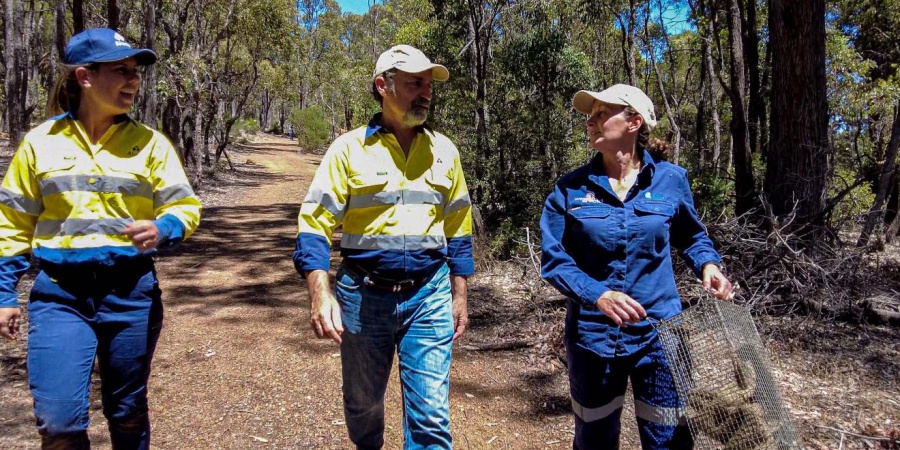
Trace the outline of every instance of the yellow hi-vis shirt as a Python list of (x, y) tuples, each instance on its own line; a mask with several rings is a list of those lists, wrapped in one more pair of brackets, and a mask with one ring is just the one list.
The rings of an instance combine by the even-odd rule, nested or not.
[(368, 126), (356, 129), (339, 137), (329, 148), (313, 180), (299, 213), (297, 246), (294, 256), (295, 266), (300, 273), (316, 269), (328, 270), (332, 234), (339, 225), (343, 225), (340, 246), (344, 260), (381, 277), (399, 280), (429, 274), (446, 261), (452, 275), (468, 275), (474, 272), (471, 232), (471, 204), (457, 149), (447, 137), (423, 126), (414, 139), (407, 158), (394, 136), (377, 125), (380, 117), (376, 116)]
[(130, 223), (137, 220), (153, 220), (159, 231), (159, 241), (162, 246), (174, 244), (191, 235), (199, 224), (201, 205), (191, 188), (174, 148), (162, 134), (122, 115), (95, 145), (90, 142), (84, 129), (70, 114), (63, 114), (44, 123), (27, 133), (14, 156), (0, 188), (0, 306), (15, 304), (15, 284), (28, 265), (28, 254), (32, 252), (39, 261), (57, 265), (88, 264), (107, 266), (152, 252), (140, 252), (121, 231)]

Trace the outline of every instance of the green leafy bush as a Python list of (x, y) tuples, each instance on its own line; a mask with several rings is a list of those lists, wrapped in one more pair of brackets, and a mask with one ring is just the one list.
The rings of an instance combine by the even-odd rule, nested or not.
[(295, 124), (295, 132), (298, 144), (302, 148), (310, 151), (319, 149), (327, 145), (331, 138), (331, 125), (325, 120), (326, 114), (319, 106), (312, 106), (300, 110), (294, 111), (291, 115), (291, 122)]

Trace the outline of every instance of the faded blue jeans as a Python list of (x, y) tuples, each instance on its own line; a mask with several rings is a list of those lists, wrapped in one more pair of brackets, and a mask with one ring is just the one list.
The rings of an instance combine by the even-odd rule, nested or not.
[(161, 295), (152, 261), (148, 258), (105, 269), (83, 269), (66, 267), (44, 268), (35, 279), (29, 302), (28, 367), (30, 388), (34, 399), (35, 414), (43, 449), (81, 450), (90, 448), (87, 432), (89, 421), (89, 393), (95, 356), (99, 362), (103, 411), (108, 421), (112, 448), (116, 450), (144, 450), (150, 448), (150, 426), (148, 414), (147, 389), (151, 361), (161, 329), (163, 317)]
[(365, 285), (365, 276), (342, 266), (336, 275), (336, 296), (341, 306), (344, 327), (341, 348), (345, 418), (351, 440), (360, 450), (379, 449), (384, 445), (384, 398), (395, 350), (398, 354), (403, 403), (404, 449), (452, 449), (452, 440), (449, 430), (449, 374), (453, 333), (452, 300), (448, 268), (444, 264), (420, 288), (398, 294)]

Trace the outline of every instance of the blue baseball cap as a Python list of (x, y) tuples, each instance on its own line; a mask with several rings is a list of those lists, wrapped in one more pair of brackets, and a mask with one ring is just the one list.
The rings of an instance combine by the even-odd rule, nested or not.
[(64, 57), (64, 63), (71, 65), (80, 65), (98, 62), (112, 62), (135, 57), (138, 65), (153, 65), (157, 59), (156, 53), (148, 49), (138, 49), (132, 48), (122, 35), (114, 30), (106, 28), (93, 28), (81, 32), (73, 36), (67, 45)]

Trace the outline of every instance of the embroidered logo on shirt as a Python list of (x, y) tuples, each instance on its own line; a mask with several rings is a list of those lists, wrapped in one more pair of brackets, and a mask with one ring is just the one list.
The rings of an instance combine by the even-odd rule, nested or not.
[(574, 200), (579, 201), (580, 201), (584, 203), (601, 203), (603, 202), (596, 198), (593, 192), (589, 192), (583, 197), (577, 198)]
[(379, 176), (388, 175), (388, 172), (377, 172), (378, 177)]
[(644, 195), (645, 198), (655, 200), (664, 200), (665, 198), (663, 195), (649, 192), (646, 192)]

